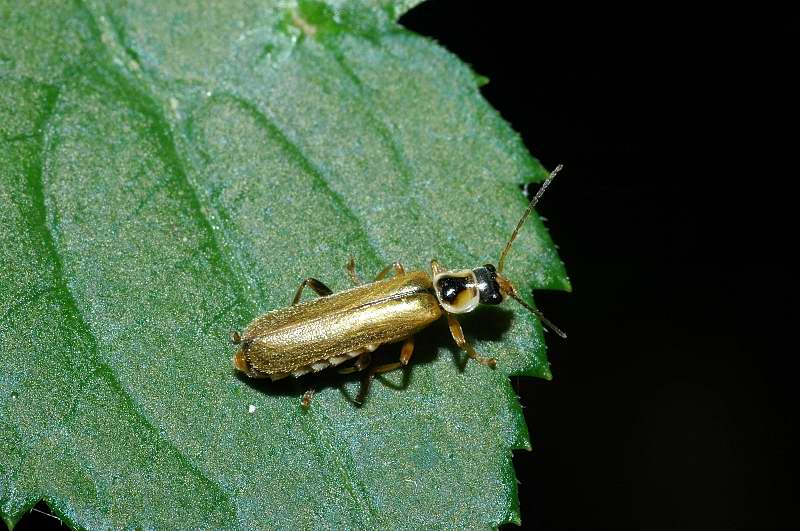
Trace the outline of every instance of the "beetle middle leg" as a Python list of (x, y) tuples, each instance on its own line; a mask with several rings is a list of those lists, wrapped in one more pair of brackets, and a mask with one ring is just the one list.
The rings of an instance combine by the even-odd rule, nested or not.
[(448, 313), (446, 314), (451, 334), (458, 347), (467, 352), (468, 356), (483, 365), (494, 367), (496, 366), (496, 360), (493, 358), (487, 358), (479, 356), (478, 354), (464, 336), (462, 327), (456, 318)]
[(354, 257), (351, 256), (348, 261), (346, 265), (346, 269), (351, 281), (354, 286), (359, 286), (363, 283), (356, 271)]
[[(398, 261), (396, 261), (391, 264), (386, 266), (383, 270), (380, 271), (374, 279), (374, 281), (379, 281), (386, 277), (390, 270), (394, 269), (396, 275), (403, 275), (405, 272), (405, 267)], [(354, 258), (350, 257), (346, 265), (346, 269), (349, 277), (354, 286), (358, 286), (364, 284), (356, 271)]]
[(405, 269), (403, 265), (398, 261), (396, 261), (391, 264), (386, 266), (383, 270), (381, 270), (375, 278), (374, 281), (379, 281), (386, 277), (390, 270), (394, 269), (396, 277), (405, 274)]
[(404, 342), (401, 349), (400, 361), (392, 363), (381, 365), (371, 367), (365, 379), (363, 380), (361, 388), (355, 400), (356, 404), (362, 405), (368, 393), (372, 382), (377, 374), (392, 371), (407, 365), (412, 357), (414, 349), (414, 340), (413, 336), (409, 336)]
[(333, 294), (332, 290), (319, 280), (309, 277), (302, 281), (298, 288), (291, 305), (296, 305), (300, 300), (303, 290), (307, 286), (314, 290), (321, 297), (327, 296)]

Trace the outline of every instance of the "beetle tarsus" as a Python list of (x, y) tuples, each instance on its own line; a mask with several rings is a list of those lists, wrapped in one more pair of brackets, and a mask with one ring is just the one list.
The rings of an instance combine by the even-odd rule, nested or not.
[(466, 339), (464, 336), (463, 331), (457, 319), (452, 314), (448, 313), (446, 314), (450, 331), (452, 336), (458, 347), (465, 351), (469, 357), (482, 365), (488, 366), (494, 368), (496, 367), (496, 360), (492, 358), (481, 357)]
[(301, 401), (301, 405), (304, 409), (308, 409), (314, 396), (315, 392), (315, 388), (309, 388), (303, 395)]

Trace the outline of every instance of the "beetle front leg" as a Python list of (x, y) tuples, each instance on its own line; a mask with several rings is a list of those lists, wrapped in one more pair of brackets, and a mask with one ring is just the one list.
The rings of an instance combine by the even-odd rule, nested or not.
[(371, 384), (377, 374), (391, 371), (407, 365), (412, 357), (414, 348), (414, 338), (411, 336), (406, 338), (401, 349), (400, 361), (398, 362), (375, 366), (371, 368), (363, 382), (360, 390), (355, 400), (356, 403), (360, 405), (364, 402), (371, 386)]
[(299, 301), (305, 287), (308, 286), (316, 292), (321, 297), (327, 296), (333, 294), (332, 290), (319, 280), (309, 277), (302, 281), (298, 288), (291, 305), (296, 305)]
[(447, 319), (451, 334), (458, 347), (467, 352), (468, 356), (483, 365), (494, 367), (496, 366), (496, 360), (493, 358), (480, 357), (474, 349), (465, 338), (462, 327), (455, 317), (451, 313), (446, 313)]

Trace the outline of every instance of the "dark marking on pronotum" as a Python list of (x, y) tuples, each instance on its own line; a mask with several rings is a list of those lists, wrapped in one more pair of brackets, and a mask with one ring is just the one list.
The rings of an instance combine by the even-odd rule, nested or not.
[(455, 277), (447, 276), (438, 280), (438, 286), (443, 300), (451, 304), (455, 302), (460, 293), (467, 289), (467, 279)]

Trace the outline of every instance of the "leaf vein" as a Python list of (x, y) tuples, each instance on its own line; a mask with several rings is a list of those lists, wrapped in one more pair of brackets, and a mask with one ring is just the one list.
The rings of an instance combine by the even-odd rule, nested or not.
[(374, 259), (379, 263), (384, 263), (385, 259), (379, 250), (380, 246), (375, 243), (361, 218), (353, 210), (341, 194), (334, 190), (324, 175), (323, 171), (314, 164), (303, 152), (299, 145), (290, 139), (289, 134), (277, 124), (275, 120), (268, 116), (266, 111), (260, 109), (254, 104), (237, 94), (228, 94), (232, 99), (250, 113), (260, 124), (265, 130), (269, 131), (298, 165), (318, 183), (324, 193), (329, 195), (340, 211), (344, 212), (347, 217), (357, 225), (366, 238)]
[[(48, 221), (47, 208), (44, 192), (44, 177), (45, 165), (51, 146), (51, 121), (57, 109), (59, 93), (53, 89), (47, 93), (43, 115), (38, 128), (40, 132), (38, 140), (38, 160), (33, 170), (27, 173), (27, 185), (32, 201), (32, 217), (35, 221), (34, 226), (38, 227), (43, 246), (53, 265), (54, 285), (52, 289), (60, 293), (61, 303), (67, 312), (75, 321), (76, 330), (90, 341), (87, 350), (91, 357), (98, 365), (97, 371), (105, 370), (113, 377), (113, 369), (100, 358), (97, 339), (79, 308), (77, 301), (68, 284), (62, 259), (59, 253), (53, 231)], [(173, 443), (156, 430), (151, 421), (140, 411), (131, 394), (114, 378), (114, 387), (136, 415), (140, 417), (153, 432), (156, 438), (168, 447), (174, 450), (179, 459), (186, 459)], [(229, 495), (222, 485), (208, 477), (186, 460), (189, 471), (212, 487), (217, 496), (232, 506)], [(71, 409), (76, 409), (79, 396)]]
[[(407, 184), (414, 180), (414, 173), (409, 162), (397, 140), (390, 132), (390, 128), (384, 119), (379, 118), (376, 113), (369, 109), (377, 108), (374, 98), (359, 76), (347, 62), (343, 53), (334, 42), (326, 42), (322, 49), (327, 50), (342, 70), (346, 77), (351, 80), (356, 87), (359, 97), (367, 103), (362, 107), (367, 117), (378, 134), (385, 142), (391, 154), (393, 161)], [(448, 231), (442, 228), (442, 224), (435, 221), (419, 203), (416, 195), (412, 193), (408, 195), (416, 208), (417, 215), (425, 217), (430, 221), (427, 225), (439, 235), (438, 241), (455, 243), (461, 252), (470, 258), (474, 263), (478, 263), (478, 258), (469, 248), (462, 237), (458, 235), (457, 231)]]
[[(367, 239), (374, 258), (380, 260), (380, 255), (370, 239), (369, 234), (365, 226), (345, 201), (328, 183), (323, 176), (322, 172), (305, 156), (299, 146), (290, 140), (287, 134), (269, 117), (252, 103), (241, 97), (233, 94), (227, 95), (254, 117), (264, 129), (270, 132), (281, 144), (297, 163), (323, 187), (323, 191), (328, 194), (341, 210), (359, 226), (360, 230)], [(342, 451), (336, 450), (347, 446), (339, 441), (326, 445), (328, 452), (334, 456), (334, 460), (347, 490), (353, 500), (360, 509), (366, 509), (371, 516), (375, 515), (373, 506), (363, 494), (366, 489), (364, 485), (350, 476), (341, 462), (345, 458)], [(325, 433), (316, 421), (314, 431), (319, 434)], [(312, 443), (316, 438), (312, 434), (305, 431)]]

